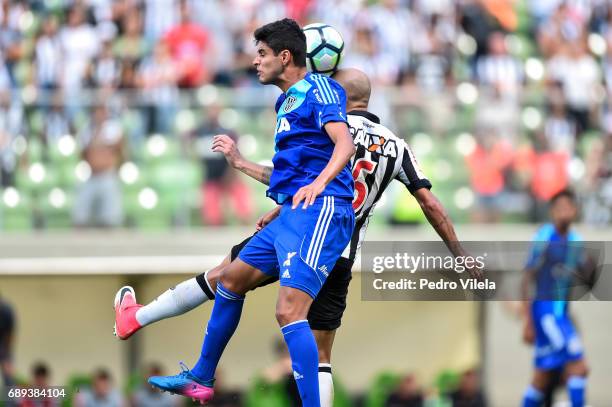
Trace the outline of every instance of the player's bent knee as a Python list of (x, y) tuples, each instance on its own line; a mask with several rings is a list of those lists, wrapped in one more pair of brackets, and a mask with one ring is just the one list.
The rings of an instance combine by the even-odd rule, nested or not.
[(250, 288), (248, 282), (241, 273), (236, 271), (232, 269), (231, 265), (227, 267), (220, 273), (219, 280), (223, 285), (226, 289), (233, 293), (237, 294), (242, 295), (246, 294)]
[(303, 320), (307, 319), (308, 312), (312, 303), (312, 298), (306, 293), (297, 289), (289, 287), (281, 287), (276, 308), (276, 319), (281, 327), (295, 321)]
[(286, 308), (280, 309), (277, 307), (276, 313), (276, 317), (278, 324), (282, 327), (290, 323), (300, 320), (306, 319), (298, 313), (294, 308)]

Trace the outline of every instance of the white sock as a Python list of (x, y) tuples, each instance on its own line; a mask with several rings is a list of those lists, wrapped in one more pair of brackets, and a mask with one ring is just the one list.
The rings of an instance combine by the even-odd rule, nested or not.
[(135, 316), (138, 322), (143, 326), (145, 326), (163, 319), (180, 315), (189, 311), (207, 301), (208, 298), (205, 294), (195, 278), (191, 278), (164, 292), (153, 301), (138, 310)]
[(320, 396), (320, 403), (321, 407), (332, 407), (334, 398), (334, 391), (332, 374), (331, 369), (331, 364), (319, 363), (319, 370), (318, 377)]

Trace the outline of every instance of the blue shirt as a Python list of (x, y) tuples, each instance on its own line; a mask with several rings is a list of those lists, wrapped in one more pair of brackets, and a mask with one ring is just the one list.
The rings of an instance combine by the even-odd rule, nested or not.
[(581, 237), (573, 231), (569, 231), (567, 235), (559, 234), (553, 224), (545, 224), (538, 231), (534, 237), (526, 267), (536, 270), (536, 292), (534, 306), (547, 309), (557, 316), (563, 316), (567, 311), (567, 301), (573, 281), (573, 275), (584, 260), (584, 252)]
[[(320, 75), (307, 73), (304, 79), (297, 82), (278, 98), (276, 103), (277, 121), (275, 136), (275, 147), (276, 153), (272, 159), (274, 166), (267, 195), (280, 204), (296, 193), (300, 188), (313, 182), (326, 166), (331, 158), (335, 146), (323, 126), (330, 122), (346, 122), (346, 96), (342, 87), (332, 79)], [(328, 184), (320, 196), (332, 196), (353, 199), (354, 189), (353, 179), (349, 162), (346, 167)]]

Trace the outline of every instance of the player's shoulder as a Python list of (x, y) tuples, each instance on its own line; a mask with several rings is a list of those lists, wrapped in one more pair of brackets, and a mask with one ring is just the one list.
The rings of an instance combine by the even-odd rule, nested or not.
[(575, 242), (580, 242), (584, 241), (584, 239), (582, 235), (580, 233), (573, 229), (571, 229), (568, 234), (568, 241)]
[(392, 140), (399, 145), (406, 145), (404, 139), (398, 136), (390, 129), (381, 123), (380, 119), (374, 114), (368, 111), (362, 110), (354, 110), (347, 113), (349, 125), (354, 128), (358, 129), (362, 129), (366, 132), (385, 138), (385, 140)]
[(536, 231), (532, 239), (532, 241), (537, 242), (549, 241), (554, 234), (555, 232), (555, 228), (553, 224), (551, 223), (546, 223), (542, 225), (536, 230)]
[(310, 84), (310, 86), (307, 93), (309, 97), (309, 99), (316, 103), (323, 104), (339, 103), (346, 98), (344, 90), (340, 84), (331, 78), (318, 74), (308, 73), (304, 79)]

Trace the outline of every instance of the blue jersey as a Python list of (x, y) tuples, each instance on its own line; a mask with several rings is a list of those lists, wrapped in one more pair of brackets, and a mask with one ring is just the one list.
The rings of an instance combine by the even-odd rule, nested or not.
[(540, 312), (549, 312), (559, 317), (567, 314), (567, 303), (574, 274), (582, 262), (584, 256), (580, 236), (571, 230), (567, 235), (560, 235), (552, 224), (545, 224), (539, 229), (534, 238), (526, 268), (536, 270), (536, 291), (534, 305)]
[[(325, 124), (331, 122), (346, 122), (346, 97), (343, 88), (332, 79), (316, 74), (307, 73), (305, 78), (296, 83), (280, 96), (276, 102), (277, 122), (275, 134), (275, 154), (272, 161), (274, 166), (267, 195), (280, 204), (292, 196), (302, 187), (312, 183), (330, 161), (335, 145), (324, 129)], [(353, 179), (349, 162), (346, 167), (328, 184), (320, 196), (332, 196), (353, 199), (354, 193)]]

